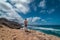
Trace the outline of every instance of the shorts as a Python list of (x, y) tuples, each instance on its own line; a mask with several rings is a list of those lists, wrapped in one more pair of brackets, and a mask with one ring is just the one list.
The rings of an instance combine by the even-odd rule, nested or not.
[(27, 27), (27, 25), (24, 26)]

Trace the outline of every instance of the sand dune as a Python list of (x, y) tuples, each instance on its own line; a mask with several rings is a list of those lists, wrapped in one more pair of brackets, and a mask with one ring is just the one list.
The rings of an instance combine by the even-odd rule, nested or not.
[(60, 38), (59, 38), (55, 36), (49, 35), (39, 32), (32, 30), (30, 30), (26, 32), (25, 31), (24, 29), (13, 29), (9, 28), (4, 25), (0, 25), (0, 40), (60, 40)]

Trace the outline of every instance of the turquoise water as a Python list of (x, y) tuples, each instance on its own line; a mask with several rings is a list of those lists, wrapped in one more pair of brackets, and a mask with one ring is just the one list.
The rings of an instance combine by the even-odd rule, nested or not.
[(54, 26), (44, 25), (42, 26), (28, 26), (28, 29), (30, 29), (42, 32), (48, 34), (54, 35), (60, 37), (60, 26), (56, 25)]

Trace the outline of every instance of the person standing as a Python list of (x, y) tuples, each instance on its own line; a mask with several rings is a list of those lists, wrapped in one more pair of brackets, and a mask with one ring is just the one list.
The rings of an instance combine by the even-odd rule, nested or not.
[(26, 18), (24, 21), (24, 26), (26, 30), (27, 28), (28, 22)]
[(24, 27), (25, 31), (26, 32), (32, 33), (27, 29), (28, 22), (26, 18), (24, 21), (24, 25), (25, 29)]

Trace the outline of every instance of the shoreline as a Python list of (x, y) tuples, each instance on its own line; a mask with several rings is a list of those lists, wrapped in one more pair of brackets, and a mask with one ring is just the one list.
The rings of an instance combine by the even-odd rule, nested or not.
[(3, 40), (1, 39), (8, 40), (16, 40), (14, 39), (19, 40), (60, 40), (60, 38), (52, 35), (50, 35), (40, 32), (34, 30), (30, 30), (26, 32), (25, 33), (25, 29), (12, 29), (7, 27), (3, 25), (2, 24), (2, 28), (0, 28), (0, 39)]

